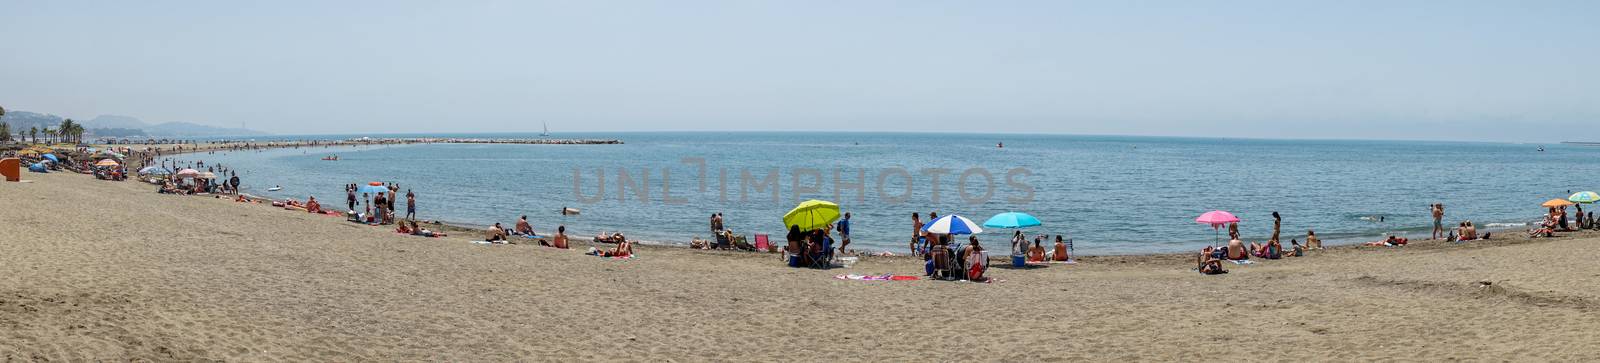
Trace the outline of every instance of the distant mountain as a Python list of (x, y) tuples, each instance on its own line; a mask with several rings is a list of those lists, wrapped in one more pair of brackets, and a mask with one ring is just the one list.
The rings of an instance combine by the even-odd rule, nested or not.
[(168, 122), (147, 127), (143, 129), (153, 137), (201, 137), (224, 136), (248, 136), (269, 135), (269, 133), (241, 128), (223, 128), (184, 122)]
[(13, 133), (18, 133), (25, 132), (32, 128), (36, 127), (42, 129), (46, 127), (54, 128), (59, 127), (64, 119), (60, 116), (23, 111), (7, 110), (3, 117), (0, 117), (0, 122), (4, 122), (8, 124)]
[(150, 125), (137, 118), (127, 116), (111, 115), (101, 115), (91, 119), (80, 122), (88, 128), (110, 128), (133, 129), (144, 129), (150, 126)]
[[(156, 124), (151, 124), (134, 117), (113, 115), (101, 115), (89, 120), (74, 120), (90, 131), (88, 136), (105, 136), (128, 137), (139, 136), (162, 137), (204, 137), (227, 136), (249, 136), (268, 135), (268, 133), (240, 128), (222, 128), (186, 122), (171, 122)], [(14, 132), (25, 132), (32, 127), (59, 127), (64, 118), (59, 116), (25, 111), (7, 110), (5, 115), (0, 118), (0, 122), (7, 122)]]

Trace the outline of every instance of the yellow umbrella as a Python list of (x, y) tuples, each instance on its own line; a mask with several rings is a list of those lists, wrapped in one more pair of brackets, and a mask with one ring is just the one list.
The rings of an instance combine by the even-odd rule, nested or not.
[(120, 164), (113, 160), (109, 159), (104, 159), (94, 164), (95, 166), (110, 167), (114, 167), (120, 165)]
[(26, 149), (28, 150), (22, 150), (18, 152), (19, 157), (20, 156), (24, 156), (35, 157), (40, 155), (41, 154), (37, 151), (30, 149)]
[(1574, 203), (1565, 199), (1552, 199), (1542, 204), (1542, 206), (1546, 207), (1555, 208), (1563, 207), (1572, 205), (1576, 203)]
[(840, 216), (838, 205), (832, 202), (817, 200), (809, 200), (801, 203), (783, 216), (784, 227), (797, 226), (803, 231), (818, 230), (837, 220)]

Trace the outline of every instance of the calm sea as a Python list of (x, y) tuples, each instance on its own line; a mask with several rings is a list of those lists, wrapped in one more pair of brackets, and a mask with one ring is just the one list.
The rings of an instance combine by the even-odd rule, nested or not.
[[(853, 215), (853, 239), (860, 248), (903, 252), (911, 232), (910, 213), (960, 214), (980, 223), (997, 212), (1030, 212), (1045, 223), (1029, 232), (1067, 235), (1081, 254), (1115, 254), (1184, 251), (1210, 244), (1214, 231), (1192, 221), (1200, 213), (1218, 208), (1237, 214), (1246, 240), (1260, 240), (1270, 233), (1272, 210), (1284, 215), (1285, 239), (1300, 238), (1311, 228), (1325, 239), (1348, 242), (1377, 239), (1386, 234), (1425, 234), (1430, 224), (1426, 205), (1444, 202), (1449, 225), (1468, 218), (1481, 226), (1520, 226), (1542, 215), (1541, 202), (1580, 190), (1595, 189), (1600, 147), (1553, 145), (1487, 143), (1224, 139), (1099, 136), (846, 133), (691, 133), (559, 134), (560, 138), (616, 138), (625, 145), (477, 145), (455, 144), (269, 150), (181, 156), (183, 160), (225, 164), (239, 171), (248, 192), (281, 198), (317, 197), (327, 205), (343, 205), (343, 184), (374, 181), (395, 182), (417, 194), (420, 218), (476, 225), (511, 222), (525, 214), (542, 233), (564, 224), (572, 235), (588, 236), (603, 231), (618, 231), (647, 240), (673, 244), (709, 236), (709, 215), (724, 212), (728, 227), (744, 233), (784, 234), (780, 216), (802, 199), (834, 200)], [(993, 246), (1002, 246), (1010, 231), (992, 230), (978, 236)], [(459, 137), (535, 137), (527, 134), (433, 135)], [(580, 208), (582, 215), (561, 216), (562, 207)], [(315, 138), (377, 137), (398, 135), (334, 135)], [(321, 161), (325, 155), (339, 155), (340, 161)]]

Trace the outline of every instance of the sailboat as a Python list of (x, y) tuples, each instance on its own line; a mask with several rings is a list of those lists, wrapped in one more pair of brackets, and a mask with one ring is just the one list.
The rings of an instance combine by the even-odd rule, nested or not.
[(544, 122), (543, 132), (539, 135), (542, 136), (550, 136), (550, 134), (548, 128), (548, 123)]

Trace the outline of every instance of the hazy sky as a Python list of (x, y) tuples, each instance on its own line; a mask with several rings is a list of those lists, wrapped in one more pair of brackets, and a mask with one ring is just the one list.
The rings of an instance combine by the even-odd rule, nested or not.
[(907, 130), (1211, 136), (1519, 140), (1571, 140), (1572, 130), (1600, 125), (1600, 1), (1102, 1), (648, 1), (479, 2), (467, 1), (0, 1), (0, 106), (86, 119), (101, 114), (131, 115), (149, 121), (187, 121), (281, 133), (536, 131), (544, 120), (556, 131), (669, 130)]

